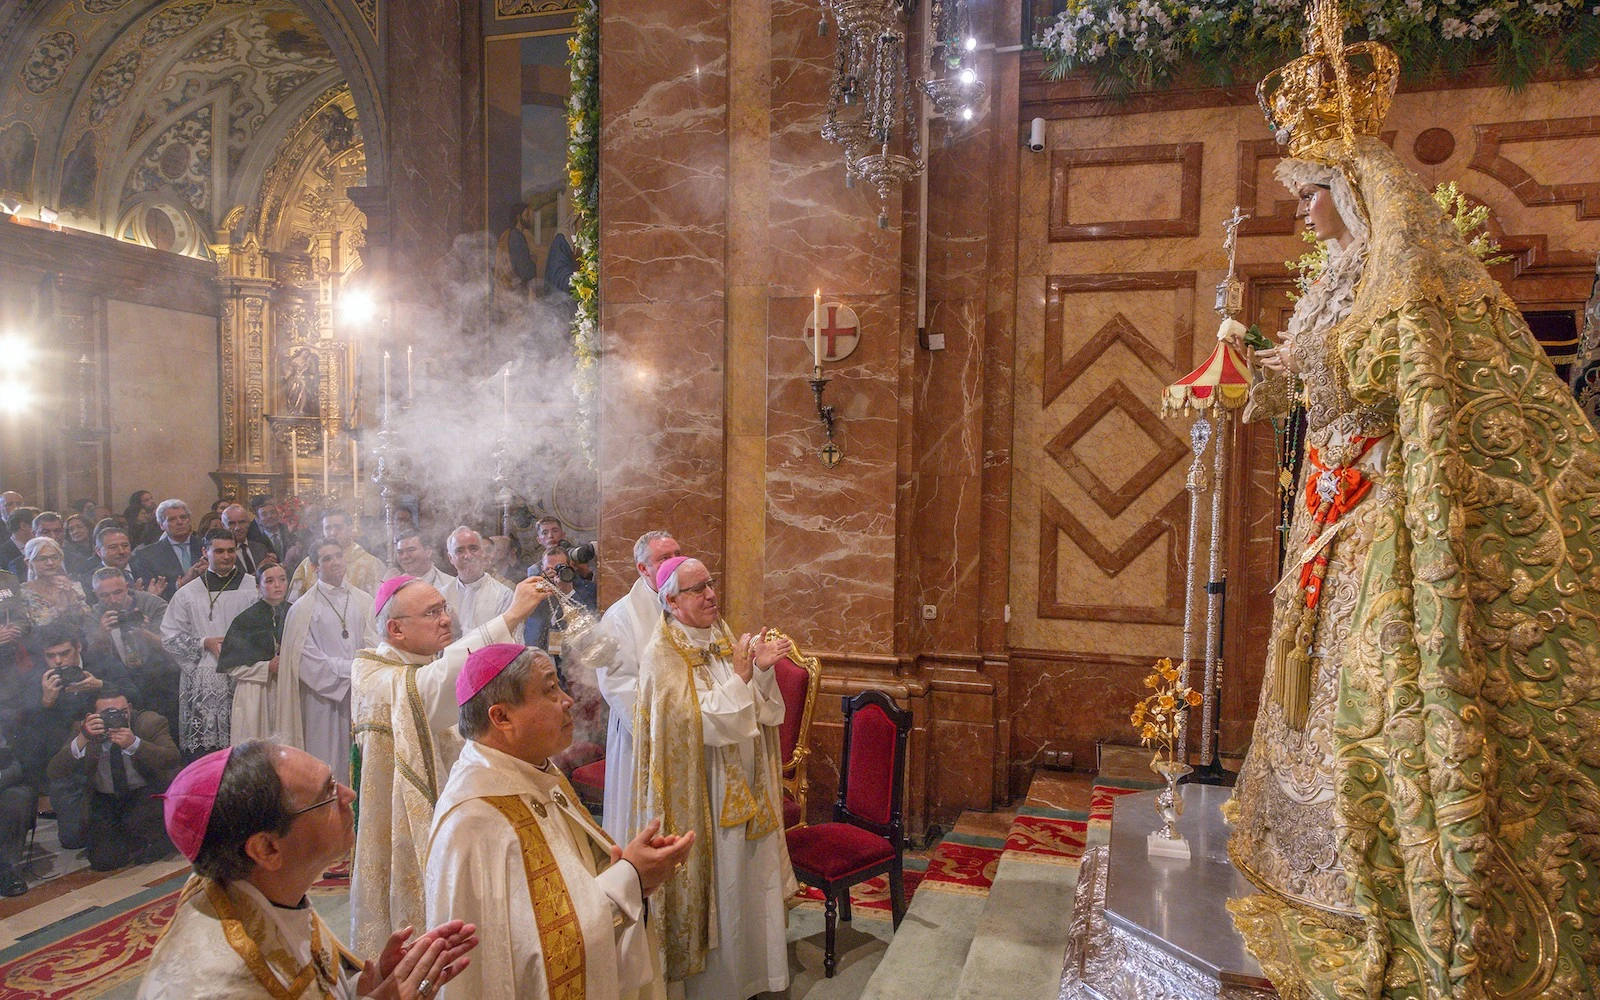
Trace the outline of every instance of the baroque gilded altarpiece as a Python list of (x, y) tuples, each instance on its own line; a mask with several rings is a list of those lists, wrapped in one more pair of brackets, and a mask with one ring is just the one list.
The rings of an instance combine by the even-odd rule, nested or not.
[[(364, 329), (343, 321), (336, 308), (340, 292), (362, 266), (363, 218), (344, 192), (365, 182), (365, 157), (354, 126), (354, 110), (348, 89), (335, 88), (309, 107), (265, 172), (257, 210), (235, 209), (223, 225), (237, 239), (212, 245), (222, 297), (220, 312), (220, 390), (221, 455), (217, 480), (221, 496), (242, 500), (255, 493), (320, 492), (325, 458), (331, 495), (347, 505), (354, 501), (354, 441), (362, 434), (360, 359)], [(300, 477), (291, 485), (291, 469)]]

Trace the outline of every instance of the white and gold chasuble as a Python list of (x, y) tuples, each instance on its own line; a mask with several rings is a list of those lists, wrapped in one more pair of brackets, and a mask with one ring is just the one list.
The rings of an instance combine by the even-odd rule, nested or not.
[(757, 669), (748, 684), (732, 668), (732, 638), (724, 622), (711, 629), (696, 629), (666, 620), (642, 654), (636, 715), (635, 818), (640, 825), (660, 816), (663, 834), (698, 833), (683, 872), (663, 885), (651, 904), (660, 917), (668, 982), (687, 997), (744, 997), (787, 989), (786, 900), (797, 890), (781, 824), (778, 729), (784, 718), (784, 702), (773, 671)]
[(454, 683), (470, 652), (492, 644), (514, 642), (502, 616), (495, 618), (451, 645), (434, 661), (383, 645), (356, 654), (351, 671), (352, 716), (358, 773), (353, 778), (357, 791), (358, 824), (351, 887), (352, 942), (359, 953), (377, 955), (394, 929), (409, 925), (424, 928), (423, 875), (435, 803), (461, 747)]
[(659, 971), (658, 942), (648, 926), (638, 876), (630, 864), (610, 862), (611, 840), (591, 818), (557, 768), (542, 769), (478, 743), (467, 742), (451, 774), (436, 811), (426, 873), (428, 926), (458, 918), (477, 925), (479, 943), (466, 970), (442, 991), (441, 997), (477, 1000), (617, 998), (661, 998), (666, 995)]
[(176, 915), (155, 948), (138, 994), (139, 1000), (353, 1000), (361, 962), (345, 950), (307, 901), (298, 909), (275, 906), (253, 885), (243, 881), (224, 884), (196, 876), (185, 885)]

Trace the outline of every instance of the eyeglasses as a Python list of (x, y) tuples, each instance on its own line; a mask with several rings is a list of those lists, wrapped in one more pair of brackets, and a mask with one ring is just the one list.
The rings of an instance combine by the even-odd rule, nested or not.
[(395, 615), (390, 617), (397, 618), (418, 618), (430, 620), (436, 619), (447, 612), (447, 605), (441, 603), (429, 608), (418, 614), (406, 615)]
[(332, 795), (324, 799), (307, 806), (301, 809), (289, 812), (290, 819), (295, 818), (303, 814), (338, 801), (340, 797), (340, 790), (336, 787)]
[(679, 594), (699, 594), (705, 591), (709, 588), (714, 588), (715, 582), (714, 578), (708, 578), (704, 581), (692, 586), (680, 588)]

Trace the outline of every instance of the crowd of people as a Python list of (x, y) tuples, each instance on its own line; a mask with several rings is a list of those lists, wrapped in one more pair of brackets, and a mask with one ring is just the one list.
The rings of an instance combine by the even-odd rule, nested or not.
[[(764, 633), (735, 640), (721, 618), (711, 573), (664, 531), (649, 531), (633, 546), (637, 580), (597, 623), (592, 547), (574, 547), (553, 517), (535, 525), (538, 549), (525, 560), (521, 540), (460, 525), (434, 539), (406, 519), (391, 548), (363, 543), (357, 519), (337, 508), (317, 511), (315, 535), (284, 524), (271, 496), (217, 504), (198, 520), (185, 501), (135, 494), (121, 518), (39, 511), (14, 492), (0, 494), (17, 572), (0, 572), (0, 676), (9, 687), (0, 719), (0, 893), (26, 892), (18, 861), (37, 809), (54, 811), (63, 848), (81, 850), (97, 871), (155, 860), (179, 851), (195, 865), (177, 917), (155, 951), (140, 997), (265, 996), (311, 985), (334, 997), (667, 996), (739, 999), (788, 986), (784, 903), (795, 887), (783, 840), (776, 740), (785, 707), (771, 668), (789, 647)], [(306, 902), (306, 891), (330, 865), (351, 858), (350, 954)], [(561, 650), (577, 615), (609, 640), (607, 660), (589, 677), (567, 676)], [(604, 756), (607, 777), (600, 821), (584, 807), (563, 771)]]
[[(256, 736), (273, 736), (310, 751), (348, 782), (350, 747), (350, 664), (358, 650), (376, 645), (371, 596), (390, 570), (363, 545), (355, 517), (338, 509), (311, 511), (306, 530), (286, 523), (271, 496), (216, 502), (197, 518), (188, 502), (136, 491), (120, 514), (91, 500), (74, 501), (69, 512), (39, 509), (14, 490), (2, 492), (0, 510), (7, 537), (0, 545), (0, 894), (21, 895), (29, 884), (18, 864), (38, 813), (54, 814), (62, 849), (85, 852), (92, 867), (104, 871), (171, 853), (160, 823), (148, 824), (148, 803), (185, 762)], [(535, 524), (541, 561), (527, 566), (515, 536), (483, 536), (464, 526), (449, 534), (444, 569), (414, 526), (404, 530), (391, 558), (401, 569), (452, 587), (468, 585), (509, 596), (511, 584), (551, 564), (550, 578), (593, 608), (592, 565), (564, 569), (569, 543), (558, 519)], [(115, 766), (113, 746), (123, 747), (126, 767)]]

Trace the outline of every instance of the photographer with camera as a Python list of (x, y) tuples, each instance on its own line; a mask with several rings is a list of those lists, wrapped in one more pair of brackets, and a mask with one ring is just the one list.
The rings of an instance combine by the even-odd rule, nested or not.
[(176, 717), (181, 673), (179, 666), (162, 646), (161, 629), (168, 604), (153, 594), (128, 584), (124, 575), (116, 568), (103, 568), (92, 575), (91, 581), (96, 603), (92, 610), (100, 626), (89, 636), (88, 651), (92, 657), (114, 659), (123, 665), (141, 693), (143, 703), (169, 720)]
[(58, 788), (47, 779), (47, 763), (91, 710), (100, 691), (107, 686), (137, 695), (137, 688), (123, 666), (110, 657), (86, 657), (80, 631), (70, 622), (56, 620), (37, 629), (34, 646), (40, 651), (35, 668), (28, 674), (31, 704), (23, 711), (19, 740), (24, 780), (36, 789), (46, 788), (57, 816), (61, 846), (74, 850), (85, 846), (86, 801), (82, 791), (68, 784)]
[(167, 856), (174, 850), (165, 830), (162, 801), (154, 796), (164, 791), (181, 766), (181, 756), (169, 732), (167, 720), (154, 711), (136, 711), (127, 695), (106, 685), (97, 692), (91, 711), (85, 714), (74, 735), (49, 763), (51, 788), (73, 786), (88, 800), (87, 856), (94, 871), (109, 871), (129, 865), (151, 863)]

